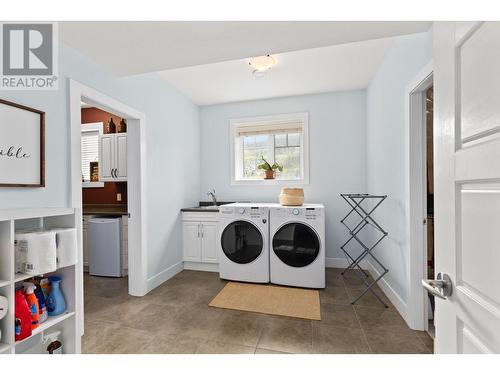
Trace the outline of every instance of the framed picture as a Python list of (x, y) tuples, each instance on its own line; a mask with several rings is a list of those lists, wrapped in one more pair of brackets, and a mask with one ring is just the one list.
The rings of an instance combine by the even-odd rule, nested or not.
[(44, 136), (45, 118), (45, 113), (36, 109), (0, 99), (0, 187), (45, 187), (45, 162), (44, 158), (45, 152)]

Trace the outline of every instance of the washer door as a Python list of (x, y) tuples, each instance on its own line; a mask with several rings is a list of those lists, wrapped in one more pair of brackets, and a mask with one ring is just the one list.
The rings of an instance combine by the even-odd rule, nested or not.
[(301, 223), (290, 223), (282, 226), (274, 235), (272, 244), (274, 253), (284, 263), (293, 267), (304, 267), (312, 263), (318, 256), (320, 249), (320, 241), (315, 231), (310, 227)]
[(221, 236), (221, 243), (224, 254), (233, 262), (240, 264), (245, 264), (250, 263), (259, 257), (263, 250), (263, 238), (261, 233), (255, 225), (246, 221), (235, 221), (226, 226)]

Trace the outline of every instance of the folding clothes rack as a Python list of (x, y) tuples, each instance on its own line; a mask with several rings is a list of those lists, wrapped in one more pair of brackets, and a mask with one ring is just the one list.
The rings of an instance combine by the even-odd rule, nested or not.
[[(349, 230), (349, 239), (340, 247), (346, 256), (349, 266), (340, 274), (344, 275), (349, 270), (355, 270), (358, 275), (367, 288), (350, 304), (354, 304), (369, 291), (387, 308), (388, 307), (379, 295), (372, 289), (375, 284), (386, 275), (389, 271), (372, 252), (375, 248), (388, 234), (375, 220), (371, 215), (381, 204), (387, 197), (387, 195), (381, 195), (361, 194), (358, 193), (354, 194), (340, 194), (350, 207), (350, 211), (344, 217), (340, 222)], [(374, 260), (382, 270), (379, 276), (371, 283), (367, 282), (369, 275), (365, 272), (360, 265), (361, 261), (368, 256)], [(373, 245), (369, 246), (360, 237), (361, 231), (368, 226), (373, 228), (377, 231), (377, 236)], [(363, 251), (356, 257), (352, 256), (353, 249), (349, 250), (347, 245), (358, 242)], [(360, 221), (355, 221), (356, 225), (352, 228), (345, 222), (349, 218), (356, 218)], [(365, 207), (362, 206), (365, 202)]]

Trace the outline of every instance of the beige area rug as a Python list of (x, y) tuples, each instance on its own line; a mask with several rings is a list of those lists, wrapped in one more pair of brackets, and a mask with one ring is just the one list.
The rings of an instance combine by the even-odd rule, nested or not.
[(270, 314), (314, 320), (321, 320), (319, 292), (315, 290), (285, 287), (266, 284), (256, 284), (233, 282), (229, 282), (210, 303), (209, 306), (214, 307)]

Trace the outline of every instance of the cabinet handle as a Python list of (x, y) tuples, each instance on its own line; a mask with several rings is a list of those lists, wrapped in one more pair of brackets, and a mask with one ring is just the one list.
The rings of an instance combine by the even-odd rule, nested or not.
[(198, 224), (198, 232), (197, 235), (199, 239), (200, 236), (200, 224)]
[(204, 226), (205, 225), (201, 224), (201, 236), (203, 239), (204, 235)]

